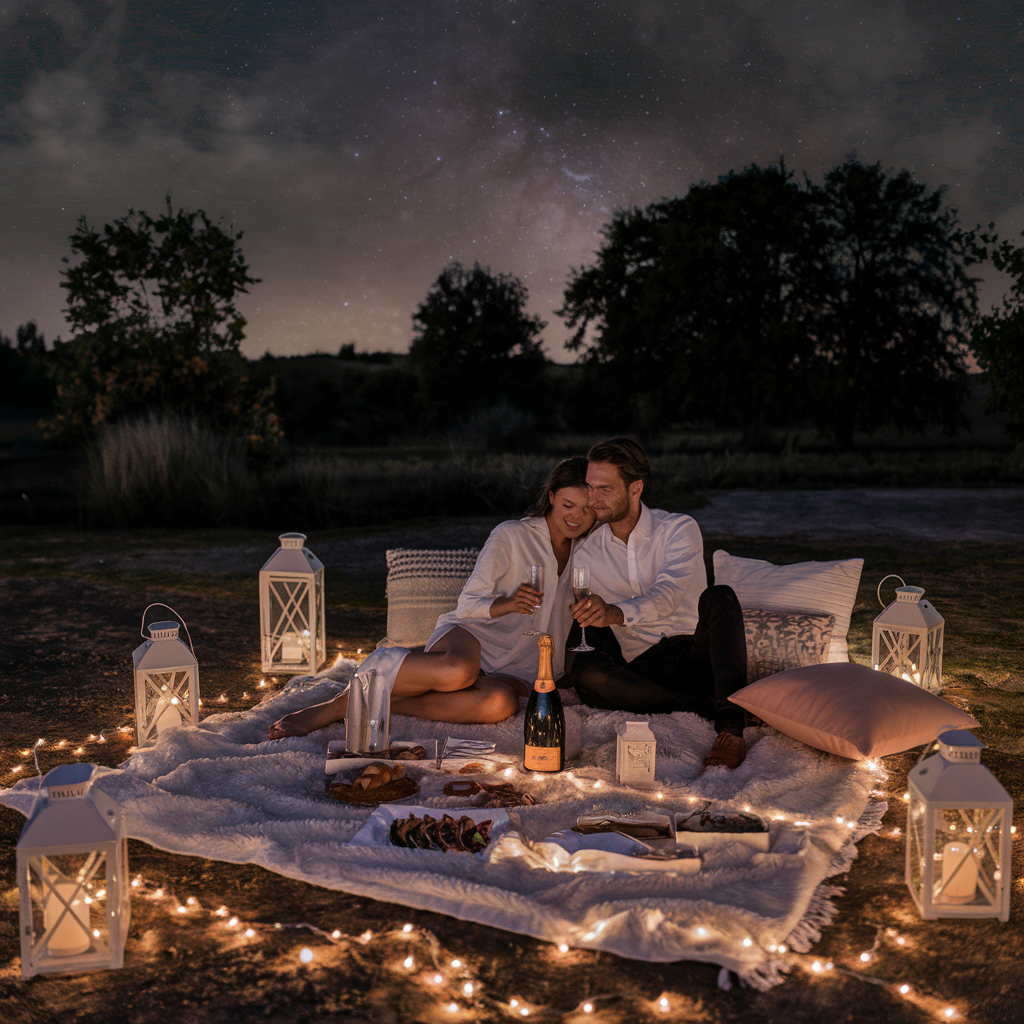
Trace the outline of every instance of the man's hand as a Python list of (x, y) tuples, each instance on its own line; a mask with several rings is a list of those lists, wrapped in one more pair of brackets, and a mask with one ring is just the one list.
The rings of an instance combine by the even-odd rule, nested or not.
[(584, 627), (592, 626), (599, 627), (604, 627), (623, 624), (624, 618), (622, 610), (618, 606), (608, 604), (599, 596), (593, 594), (588, 597), (582, 599), (571, 606), (571, 613), (578, 623)]
[(527, 615), (532, 614), (535, 609), (540, 606), (543, 595), (527, 583), (522, 583), (511, 596), (495, 598), (490, 607), (490, 616), (496, 618), (511, 613), (515, 613)]

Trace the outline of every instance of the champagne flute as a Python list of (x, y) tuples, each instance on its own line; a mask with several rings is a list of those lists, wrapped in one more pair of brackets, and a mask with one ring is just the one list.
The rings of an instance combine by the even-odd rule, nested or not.
[[(589, 566), (580, 565), (572, 568), (572, 577), (573, 591), (577, 602), (591, 595), (590, 585)], [(585, 628), (581, 624), (581, 641), (579, 645), (571, 649), (572, 652), (590, 652), (596, 649), (586, 643)]]
[[(539, 592), (543, 595), (544, 583), (544, 565), (531, 565), (530, 570), (530, 586)], [(523, 631), (523, 635), (530, 635), (534, 636), (541, 635), (539, 630), (530, 628)], [(534, 615), (537, 609), (533, 609), (530, 614), (531, 616), (531, 627), (534, 622)]]

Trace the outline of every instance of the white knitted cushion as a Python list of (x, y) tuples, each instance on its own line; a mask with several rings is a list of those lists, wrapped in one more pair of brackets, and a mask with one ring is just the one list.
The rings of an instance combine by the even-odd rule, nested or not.
[(803, 612), (768, 611), (760, 609), (742, 609), (747, 651), (747, 682), (751, 683), (759, 679), (794, 668), (820, 664), (826, 661), (835, 622), (835, 615)]
[(473, 570), (479, 549), (440, 550), (390, 549), (386, 553), (388, 572), (387, 586), (388, 614), (387, 637), (378, 646), (418, 647), (424, 645), (434, 629), (439, 616), (455, 609), (462, 588)]

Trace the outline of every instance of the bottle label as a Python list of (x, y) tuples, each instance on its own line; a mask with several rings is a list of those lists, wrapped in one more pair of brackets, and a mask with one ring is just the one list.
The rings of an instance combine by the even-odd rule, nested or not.
[(555, 690), (555, 682), (551, 679), (539, 678), (535, 681), (533, 689), (538, 692), (550, 692)]
[(562, 763), (562, 752), (561, 747), (541, 747), (525, 745), (524, 767), (529, 770), (542, 771), (557, 771), (561, 769)]

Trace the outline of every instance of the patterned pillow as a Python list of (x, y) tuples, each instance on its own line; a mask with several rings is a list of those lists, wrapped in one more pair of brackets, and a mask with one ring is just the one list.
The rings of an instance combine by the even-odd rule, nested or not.
[(424, 645), (432, 632), (439, 616), (455, 608), (462, 589), (473, 569), (479, 553), (478, 549), (439, 550), (391, 549), (386, 552), (388, 571), (387, 589), (388, 611), (387, 637), (377, 646), (417, 647)]
[(744, 608), (743, 613), (747, 652), (747, 683), (790, 669), (820, 664), (826, 661), (835, 621), (835, 615), (809, 612), (791, 612)]

